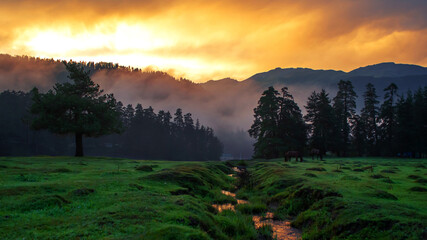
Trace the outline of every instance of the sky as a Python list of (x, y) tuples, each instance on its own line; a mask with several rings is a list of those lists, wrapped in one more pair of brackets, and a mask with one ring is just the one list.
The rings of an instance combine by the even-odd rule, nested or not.
[(216, 1), (188, 0), (146, 0), (142, 1), (130, 0), (77, 0), (69, 1), (55, 0), (1, 0), (0, 8), (0, 53), (82, 61), (106, 61), (128, 66), (166, 71), (177, 77), (184, 77), (196, 82), (202, 82), (229, 77), (243, 80), (258, 72), (263, 72), (278, 67), (303, 67), (317, 69), (332, 69), (349, 71), (358, 67), (384, 62), (406, 63), (427, 66), (427, 0), (331, 0), (327, 1), (309, 0), (269, 0)]

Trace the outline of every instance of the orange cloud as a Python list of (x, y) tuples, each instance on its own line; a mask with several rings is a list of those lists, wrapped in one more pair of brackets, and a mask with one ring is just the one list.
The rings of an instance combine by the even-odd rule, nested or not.
[(225, 1), (130, 1), (103, 0), (89, 1), (51, 1), (7, 0), (0, 3), (0, 36), (0, 52), (18, 55), (25, 54), (46, 57), (81, 60), (110, 61), (140, 67), (152, 66), (162, 70), (173, 70), (177, 76), (184, 76), (196, 81), (204, 81), (214, 78), (233, 77), (239, 79), (244, 79), (255, 73), (277, 67), (305, 67), (350, 70), (360, 66), (386, 61), (391, 61), (427, 65), (427, 49), (425, 45), (427, 38), (427, 2), (418, 0), (400, 1), (396, 0), (352, 1), (335, 0), (327, 1), (292, 1), (288, 0), (260, 1)]

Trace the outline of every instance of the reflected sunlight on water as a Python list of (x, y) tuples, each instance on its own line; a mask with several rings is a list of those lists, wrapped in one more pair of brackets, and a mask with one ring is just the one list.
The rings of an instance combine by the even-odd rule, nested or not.
[(235, 211), (234, 205), (230, 203), (226, 203), (228, 204), (212, 204), (212, 206), (218, 210), (220, 212), (224, 211), (225, 210), (230, 210)]
[(254, 224), (257, 229), (263, 226), (267, 225), (271, 225), (273, 230), (273, 236), (277, 238), (277, 240), (294, 240), (301, 239), (301, 231), (290, 226), (290, 221), (281, 221), (273, 220), (273, 213), (269, 212), (267, 212), (265, 217), (259, 216), (253, 216), (253, 220)]
[[(212, 206), (218, 210), (220, 212), (224, 211), (225, 210), (230, 210), (235, 211), (235, 209), (234, 205), (230, 203), (225, 203), (227, 204), (212, 204)], [(222, 194), (233, 197), (234, 199), (236, 196), (236, 194), (228, 191), (222, 190)], [(248, 202), (249, 201), (239, 199), (235, 199), (237, 200), (237, 204), (247, 204)]]
[[(252, 219), (256, 229), (266, 225), (271, 225), (273, 232), (273, 236), (278, 240), (297, 240), (301, 239), (301, 231), (290, 226), (290, 221), (283, 221), (273, 220), (274, 214), (271, 212), (266, 212), (265, 217), (261, 216), (253, 216)], [(227, 210), (235, 211), (235, 206), (230, 203), (225, 204), (213, 204), (211, 205), (220, 212)], [(237, 204), (248, 204), (249, 202), (245, 200), (240, 199), (236, 199), (236, 194), (228, 191), (222, 190), (222, 194), (233, 197), (237, 200)], [(242, 172), (242, 170), (236, 167), (232, 167), (235, 172)], [(233, 174), (227, 175), (233, 177)]]

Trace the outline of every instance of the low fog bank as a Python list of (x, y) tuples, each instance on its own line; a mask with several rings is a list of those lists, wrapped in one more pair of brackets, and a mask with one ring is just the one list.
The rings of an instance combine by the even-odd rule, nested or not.
[[(177, 108), (181, 108), (184, 113), (189, 112), (193, 114), (193, 120), (199, 119), (201, 124), (212, 127), (224, 145), (224, 153), (230, 154), (235, 158), (250, 158), (252, 154), (252, 147), (253, 141), (246, 132), (252, 121), (252, 113), (259, 97), (259, 91), (249, 84), (241, 84), (235, 80), (232, 87), (221, 84), (217, 87), (203, 84), (196, 84), (184, 79), (176, 79), (164, 72), (150, 72), (130, 71), (126, 69), (101, 69), (93, 72), (92, 79), (97, 83), (108, 93), (114, 93), (116, 99), (122, 101), (124, 105), (131, 104), (135, 107), (137, 103), (141, 103), (144, 108), (153, 107), (155, 111), (166, 110), (174, 114)], [(55, 83), (67, 81), (67, 73), (63, 64), (57, 61), (22, 57), (17, 58), (6, 55), (0, 55), (0, 91), (13, 90), (30, 91), (33, 87), (37, 87), (44, 92), (52, 88)]]

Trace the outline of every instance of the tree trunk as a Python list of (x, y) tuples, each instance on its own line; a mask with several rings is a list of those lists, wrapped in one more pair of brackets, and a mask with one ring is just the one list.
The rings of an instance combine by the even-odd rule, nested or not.
[(82, 141), (83, 135), (82, 133), (75, 133), (75, 137), (76, 149), (75, 156), (78, 157), (82, 157), (83, 155), (83, 145)]

